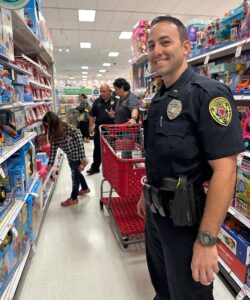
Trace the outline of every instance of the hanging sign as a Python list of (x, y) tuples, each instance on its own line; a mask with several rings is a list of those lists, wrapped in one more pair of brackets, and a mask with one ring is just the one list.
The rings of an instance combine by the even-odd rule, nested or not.
[(3, 7), (8, 9), (12, 9), (14, 10), (22, 8), (28, 4), (29, 0), (0, 0), (0, 7)]

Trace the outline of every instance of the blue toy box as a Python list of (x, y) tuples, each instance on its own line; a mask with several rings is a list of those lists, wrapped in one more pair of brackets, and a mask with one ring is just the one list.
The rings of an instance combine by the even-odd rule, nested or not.
[(40, 16), (42, 13), (41, 4), (40, 6), (40, 1), (36, 0), (30, 0), (28, 4), (24, 7), (24, 11), (25, 21), (26, 23), (34, 33), (37, 37), (39, 40), (40, 38)]
[(29, 234), (30, 236), (31, 243), (34, 244), (36, 239), (43, 215), (43, 203), (42, 186), (41, 179), (38, 179), (33, 189), (31, 194), (28, 197), (26, 201), (28, 213)]
[(240, 261), (245, 265), (249, 265), (250, 263), (250, 233), (248, 229), (237, 220), (231, 216), (228, 216), (225, 221), (220, 230), (219, 237), (221, 240), (233, 254), (237, 256)]

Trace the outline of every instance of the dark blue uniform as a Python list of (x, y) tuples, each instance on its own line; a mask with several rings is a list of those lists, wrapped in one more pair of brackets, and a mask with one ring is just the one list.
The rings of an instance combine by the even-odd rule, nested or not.
[[(212, 175), (212, 170), (207, 160), (213, 160), (233, 155), (244, 151), (241, 129), (234, 100), (229, 89), (224, 85), (216, 81), (198, 75), (189, 67), (175, 83), (168, 89), (163, 86), (152, 101), (145, 124), (146, 173), (149, 183), (157, 188), (161, 186), (162, 178), (167, 177), (178, 179), (180, 175), (187, 175), (188, 180), (194, 184), (195, 189), (200, 189), (203, 182), (210, 179)], [(146, 231), (146, 244), (147, 260), (152, 282), (157, 293), (156, 300), (181, 300), (185, 299), (196, 300), (212, 300), (212, 285), (206, 286), (195, 282), (192, 278), (191, 265), (193, 245), (197, 236), (198, 226), (182, 227), (175, 226), (169, 216), (163, 217), (157, 213), (153, 213), (147, 206)], [(201, 201), (205, 201), (205, 194), (201, 195)]]
[(90, 116), (95, 117), (95, 124), (94, 143), (93, 162), (91, 166), (92, 171), (93, 170), (99, 170), (99, 169), (101, 162), (101, 156), (100, 141), (99, 126), (103, 124), (112, 124), (114, 123), (114, 119), (109, 117), (109, 113), (111, 110), (111, 108), (114, 112), (117, 104), (117, 100), (116, 98), (112, 98), (107, 102), (106, 102), (100, 97), (95, 100), (95, 101), (90, 112)]

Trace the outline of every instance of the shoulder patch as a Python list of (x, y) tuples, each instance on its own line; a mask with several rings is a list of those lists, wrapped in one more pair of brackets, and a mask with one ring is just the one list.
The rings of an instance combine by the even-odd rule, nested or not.
[(209, 105), (209, 110), (210, 114), (214, 120), (218, 123), (223, 126), (227, 126), (230, 124), (232, 117), (232, 110), (231, 106), (229, 102), (226, 98), (222, 97), (219, 97), (212, 99)]

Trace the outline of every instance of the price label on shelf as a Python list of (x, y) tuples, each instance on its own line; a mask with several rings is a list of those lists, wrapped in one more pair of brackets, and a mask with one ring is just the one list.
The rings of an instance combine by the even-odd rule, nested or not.
[(236, 300), (243, 300), (245, 298), (246, 294), (244, 290), (241, 290), (238, 295), (237, 294)]
[(25, 113), (24, 108), (17, 108), (19, 109), (14, 109), (14, 115), (16, 130), (18, 130), (24, 128), (26, 125), (25, 117)]
[(6, 176), (0, 164), (0, 176), (4, 179)]
[(208, 64), (210, 58), (210, 54), (209, 54), (205, 57), (204, 64), (204, 65)]
[(242, 48), (244, 44), (245, 43), (241, 43), (237, 46), (235, 54), (235, 57), (240, 57), (241, 56)]

